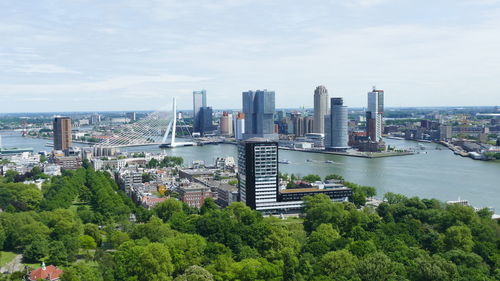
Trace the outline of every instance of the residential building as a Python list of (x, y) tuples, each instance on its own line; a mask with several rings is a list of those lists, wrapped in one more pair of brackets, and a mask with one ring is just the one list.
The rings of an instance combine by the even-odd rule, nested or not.
[(63, 117), (59, 116), (54, 118), (53, 124), (54, 140), (54, 150), (60, 150), (64, 151), (72, 146), (72, 136), (71, 117)]
[(53, 265), (45, 266), (45, 263), (42, 263), (42, 267), (39, 268), (30, 272), (27, 278), (30, 281), (47, 280), (52, 281), (56, 281), (60, 280), (60, 276), (63, 274), (63, 270), (60, 269)]
[(446, 141), (451, 140), (453, 134), (452, 127), (453, 126), (447, 125), (443, 125), (439, 126), (439, 139), (442, 141)]
[(188, 185), (180, 186), (178, 190), (181, 200), (189, 206), (196, 208), (201, 208), (203, 205), (206, 198), (213, 198), (214, 196), (210, 188), (204, 185), (197, 183), (191, 183)]
[(256, 137), (275, 139), (279, 138), (275, 131), (274, 119), (275, 107), (275, 91), (259, 90), (256, 91), (251, 91), (243, 92), (243, 111), (245, 115), (245, 126), (244, 139)]
[(304, 135), (306, 134), (313, 133), (314, 131), (314, 117), (310, 116), (306, 116), (305, 118), (304, 116)]
[(384, 90), (378, 90), (374, 86), (372, 91), (368, 93), (368, 109), (366, 113), (367, 133), (368, 137), (373, 141), (379, 142), (382, 141), (383, 124), (384, 104)]
[(235, 139), (238, 140), (242, 140), (245, 130), (245, 116), (243, 112), (238, 112), (236, 115), (234, 123), (235, 130), (234, 131)]
[(313, 133), (325, 133), (325, 125), (324, 123), (325, 117), (328, 113), (328, 92), (325, 86), (318, 86), (314, 92), (314, 128)]
[(76, 156), (55, 156), (54, 159), (54, 163), (59, 166), (63, 169), (71, 170), (75, 170), (82, 167), (82, 161), (80, 157)]
[(238, 188), (234, 186), (227, 184), (221, 184), (215, 188), (215, 192), (217, 193), (217, 198), (216, 202), (219, 206), (224, 208), (228, 206), (232, 203), (238, 201)]
[(219, 125), (220, 127), (220, 134), (224, 136), (232, 136), (233, 134), (233, 122), (232, 114), (230, 114), (227, 112), (223, 112), (223, 115), (221, 116)]

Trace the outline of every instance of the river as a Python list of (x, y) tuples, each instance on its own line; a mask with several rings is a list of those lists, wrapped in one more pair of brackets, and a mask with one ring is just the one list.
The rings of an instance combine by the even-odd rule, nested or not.
[[(300, 176), (311, 174), (317, 174), (323, 177), (332, 173), (342, 175), (346, 180), (363, 185), (376, 186), (379, 198), (387, 192), (399, 193), (409, 196), (417, 196), (423, 198), (436, 198), (443, 201), (462, 199), (468, 200), (475, 207), (492, 207), (500, 213), (500, 163), (479, 161), (454, 155), (451, 151), (444, 147), (433, 144), (424, 143), (425, 150), (419, 150), (416, 142), (386, 139), (387, 144), (401, 148), (408, 148), (418, 149), (418, 154), (414, 155), (371, 159), (280, 150), (279, 155), (280, 160), (289, 160), (291, 164), (280, 164), (280, 171), (286, 173), (293, 173)], [(233, 145), (207, 145), (199, 147), (179, 147), (166, 150), (167, 155), (184, 157), (186, 164), (190, 164), (194, 160), (203, 160), (207, 163), (213, 163), (216, 157), (237, 156), (237, 147)], [(1, 132), (4, 147), (33, 147), (35, 151), (46, 150), (52, 149), (44, 146), (47, 140), (20, 137), (19, 132)], [(141, 151), (160, 152), (158, 146), (144, 146), (121, 149), (128, 151)], [(327, 159), (335, 163), (326, 163)]]

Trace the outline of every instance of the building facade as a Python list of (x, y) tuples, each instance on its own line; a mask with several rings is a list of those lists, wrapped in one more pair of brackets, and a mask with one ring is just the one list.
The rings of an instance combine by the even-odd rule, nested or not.
[(204, 135), (208, 133), (211, 133), (214, 129), (212, 117), (213, 113), (212, 107), (201, 107), (197, 115), (196, 121), (197, 128), (196, 132), (198, 132), (202, 135)]
[(379, 142), (382, 141), (383, 124), (384, 104), (384, 90), (378, 90), (374, 87), (372, 91), (368, 93), (368, 109), (366, 113), (367, 133), (368, 137), (373, 141)]
[(235, 129), (234, 131), (235, 139), (238, 140), (242, 140), (245, 130), (245, 116), (243, 112), (238, 112), (236, 116), (235, 115), (234, 125)]
[(54, 142), (54, 150), (60, 150), (64, 151), (72, 146), (72, 134), (71, 117), (55, 117), (53, 122)]
[(326, 143), (325, 148), (331, 150), (346, 150), (348, 147), (349, 136), (348, 135), (348, 113), (347, 106), (343, 105), (343, 98), (331, 98), (331, 107), (330, 114), (329, 118), (326, 118), (326, 122), (327, 127), (326, 132)]
[(219, 125), (220, 127), (220, 134), (224, 136), (233, 136), (233, 125), (232, 114), (230, 114), (227, 112), (223, 112), (223, 115), (221, 116)]
[(278, 185), (279, 181), (278, 176), (278, 146), (277, 142), (261, 138), (252, 138), (238, 144), (238, 156), (239, 172), (238, 177), (239, 183), (240, 201), (244, 202), (249, 207), (256, 210), (262, 210), (262, 208), (269, 204), (275, 203), (277, 200)]
[(325, 127), (324, 121), (325, 117), (328, 113), (328, 92), (325, 86), (318, 86), (314, 92), (314, 128), (313, 133), (324, 133)]
[(243, 92), (243, 112), (245, 115), (245, 130), (243, 138), (247, 139), (256, 137), (273, 139), (277, 139), (278, 136), (275, 132), (274, 120), (275, 106), (275, 91), (260, 90), (252, 91)]
[(200, 123), (198, 120), (199, 113), (202, 107), (207, 107), (207, 105), (206, 90), (202, 89), (204, 90), (197, 91), (193, 91), (193, 126), (194, 132), (200, 132), (200, 128), (198, 127)]

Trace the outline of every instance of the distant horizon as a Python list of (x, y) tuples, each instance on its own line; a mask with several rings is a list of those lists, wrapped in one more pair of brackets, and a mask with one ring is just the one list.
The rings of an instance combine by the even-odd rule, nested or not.
[[(125, 113), (129, 112), (144, 113), (159, 111), (157, 110), (102, 110), (98, 111), (92, 110), (84, 110), (80, 111), (49, 111), (27, 112), (0, 112), (0, 116), (15, 114), (15, 115), (26, 114), (55, 114), (59, 113), (78, 114), (106, 113)], [(500, 105), (486, 105), (482, 106), (411, 106), (407, 107), (405, 106), (401, 107), (387, 106), (384, 108), (388, 110), (401, 109), (422, 109), (426, 110), (439, 109), (478, 109), (495, 108), (500, 109)], [(241, 108), (213, 108), (214, 112), (229, 111), (238, 112), (236, 111), (241, 111)], [(277, 107), (274, 111), (287, 110), (298, 110), (303, 108), (301, 107)], [(366, 109), (366, 107), (349, 107), (348, 105), (348, 109), (359, 110)], [(178, 109), (177, 112), (188, 112), (192, 111), (192, 109)], [(313, 107), (305, 107), (302, 109), (309, 110), (313, 110)], [(498, 113), (498, 111), (487, 112), (490, 113)]]
[(353, 107), (365, 106), (368, 92), (375, 86), (386, 92), (385, 105), (394, 107), (451, 106), (477, 106), (500, 103), (500, 92), (497, 81), (500, 76), (500, 0), (464, 0), (418, 1), (375, 0), (305, 1), (222, 0), (206, 1), (143, 0), (103, 1), (26, 0), (22, 1), (0, 1), (0, 36), (3, 40), (0, 49), (0, 112), (60, 112), (122, 110), (157, 110), (156, 105), (167, 104), (173, 95), (179, 98), (179, 108), (191, 108), (193, 90), (207, 89), (207, 103), (215, 108), (230, 108), (241, 103), (241, 91), (267, 88), (276, 92), (276, 105), (286, 108), (312, 106), (314, 89), (321, 84), (327, 88), (330, 97), (343, 97), (346, 105)]

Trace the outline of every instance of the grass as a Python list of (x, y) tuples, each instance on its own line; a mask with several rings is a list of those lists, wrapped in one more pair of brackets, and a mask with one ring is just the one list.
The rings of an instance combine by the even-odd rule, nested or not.
[(12, 252), (0, 251), (0, 266), (3, 266), (7, 264), (14, 259), (14, 258), (17, 254)]

